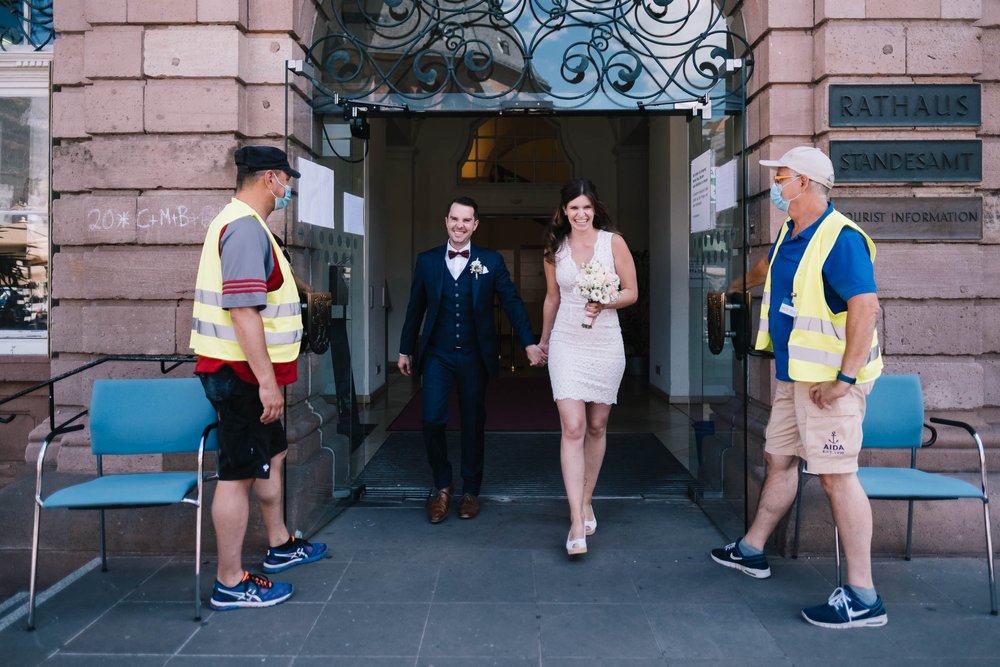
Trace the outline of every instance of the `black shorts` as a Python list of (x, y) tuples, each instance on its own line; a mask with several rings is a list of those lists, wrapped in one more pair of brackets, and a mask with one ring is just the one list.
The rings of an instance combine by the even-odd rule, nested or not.
[(242, 381), (230, 367), (226, 366), (216, 373), (199, 373), (206, 395), (219, 413), (219, 480), (269, 479), (271, 458), (287, 450), (287, 441), (280, 419), (265, 425), (259, 421), (264, 410), (259, 395), (259, 386)]

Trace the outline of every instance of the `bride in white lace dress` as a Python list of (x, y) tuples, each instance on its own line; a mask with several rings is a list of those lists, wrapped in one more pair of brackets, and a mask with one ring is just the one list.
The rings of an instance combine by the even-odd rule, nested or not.
[[(616, 310), (634, 304), (638, 297), (634, 261), (623, 238), (614, 232), (608, 213), (593, 184), (588, 179), (577, 179), (562, 187), (560, 204), (547, 231), (544, 266), (547, 286), (543, 312), (543, 324), (540, 345), (548, 354), (549, 373), (562, 427), (561, 464), (570, 510), (570, 530), (565, 548), (570, 556), (587, 553), (586, 536), (595, 533), (597, 524), (592, 507), (592, 497), (606, 449), (606, 428), (611, 406), (615, 403), (625, 364), (623, 342)], [(620, 277), (619, 297), (614, 303), (604, 304), (588, 301), (573, 292), (579, 270), (593, 258)], [(593, 326), (585, 329), (584, 322)]]

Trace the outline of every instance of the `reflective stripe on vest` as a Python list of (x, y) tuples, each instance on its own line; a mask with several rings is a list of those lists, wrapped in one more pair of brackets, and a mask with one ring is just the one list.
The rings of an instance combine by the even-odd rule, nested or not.
[[(875, 257), (875, 245), (869, 236), (848, 218), (833, 210), (822, 222), (809, 242), (793, 278), (794, 305), (797, 311), (788, 343), (789, 363), (788, 376), (798, 382), (820, 382), (835, 379), (840, 369), (846, 344), (847, 311), (833, 314), (826, 301), (822, 275), (822, 268), (842, 229), (847, 226), (859, 232), (866, 241), (872, 261)], [(883, 366), (877, 332), (873, 331), (870, 352), (857, 376), (858, 382), (869, 382), (878, 377)], [(766, 300), (762, 306), (761, 325), (755, 347), (760, 350), (772, 350), (773, 346), (768, 332), (767, 319), (770, 302), (771, 265), (769, 267), (764, 289)], [(786, 224), (777, 242), (771, 261), (772, 266), (781, 243), (788, 235), (789, 229)]]
[(220, 235), (225, 226), (243, 217), (251, 217), (257, 220), (266, 231), (279, 269), (283, 277), (283, 284), (276, 290), (268, 293), (265, 307), (259, 311), (262, 319), (265, 343), (272, 363), (291, 362), (298, 357), (302, 335), (301, 306), (290, 266), (263, 220), (249, 205), (234, 198), (210, 224), (202, 250), (196, 285), (190, 345), (198, 355), (229, 361), (246, 361), (246, 356), (238, 343), (229, 311), (222, 308), (222, 268), (219, 246)]

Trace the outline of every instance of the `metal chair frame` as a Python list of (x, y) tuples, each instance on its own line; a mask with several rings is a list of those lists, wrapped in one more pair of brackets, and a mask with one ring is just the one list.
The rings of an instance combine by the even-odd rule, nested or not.
[[(187, 484), (187, 489), (183, 496), (167, 500), (160, 498), (138, 499), (128, 503), (90, 503), (79, 501), (69, 501), (56, 504), (58, 508), (93, 510), (99, 511), (99, 533), (102, 571), (108, 572), (105, 521), (105, 511), (109, 509), (124, 509), (187, 504), (196, 507), (194, 600), (196, 621), (201, 620), (201, 599), (200, 595), (203, 491), (204, 483), (215, 478), (215, 473), (207, 477), (204, 472), (204, 452), (217, 449), (217, 440), (213, 432), (217, 426), (215, 410), (204, 396), (200, 381), (196, 378), (181, 379), (123, 380), (96, 380), (91, 409), (98, 398), (100, 384), (124, 384), (137, 396), (144, 396), (143, 389), (164, 387), (158, 383), (169, 383), (180, 392), (190, 395), (193, 401), (204, 400), (203, 418), (211, 421), (193, 424), (190, 433), (200, 432), (200, 437), (183, 442), (155, 443), (155, 434), (150, 439), (126, 443), (122, 452), (120, 442), (109, 443), (97, 442), (92, 430), (91, 447), (96, 457), (97, 478), (61, 489), (43, 497), (43, 478), (44, 460), (50, 444), (57, 436), (84, 429), (84, 425), (74, 423), (91, 411), (86, 410), (74, 416), (48, 434), (41, 445), (36, 464), (36, 483), (27, 628), (32, 631), (35, 626), (36, 589), (41, 511), (57, 492), (74, 491), (110, 478), (132, 478), (146, 482), (178, 473), (150, 473), (103, 475), (103, 459), (105, 455), (123, 456), (162, 453), (196, 453), (197, 465), (196, 475)], [(183, 387), (177, 383), (187, 383), (190, 387)]]

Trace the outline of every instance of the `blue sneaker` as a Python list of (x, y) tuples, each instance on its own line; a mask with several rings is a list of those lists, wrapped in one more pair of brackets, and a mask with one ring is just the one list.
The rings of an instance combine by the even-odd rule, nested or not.
[(289, 599), (293, 593), (293, 585), (284, 583), (272, 582), (266, 577), (250, 573), (245, 571), (243, 578), (240, 583), (233, 587), (225, 587), (216, 579), (212, 596), (209, 602), (211, 608), (221, 611), (244, 608), (270, 607), (281, 603)]
[(328, 553), (327, 545), (322, 543), (311, 543), (303, 539), (293, 537), (283, 546), (269, 548), (262, 563), (263, 571), (270, 573), (280, 572), (295, 566), (313, 562), (322, 558)]
[(887, 625), (887, 615), (881, 597), (877, 597), (873, 605), (867, 606), (855, 597), (854, 591), (848, 586), (836, 588), (830, 596), (826, 604), (805, 609), (801, 612), (804, 619), (811, 624), (826, 628), (841, 629), (861, 627), (877, 627)]
[(751, 556), (743, 556), (738, 547), (738, 543), (734, 542), (720, 549), (712, 549), (711, 558), (717, 563), (726, 567), (738, 570), (754, 578), (765, 579), (770, 577), (771, 573), (767, 559), (763, 554)]

